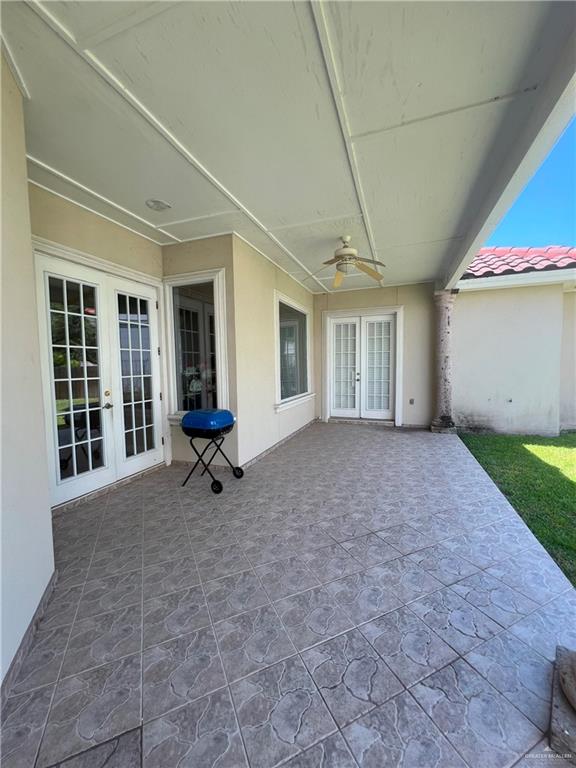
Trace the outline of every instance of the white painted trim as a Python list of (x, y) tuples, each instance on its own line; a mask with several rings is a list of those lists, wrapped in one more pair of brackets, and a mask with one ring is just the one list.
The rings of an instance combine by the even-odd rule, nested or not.
[(173, 417), (184, 413), (177, 408), (176, 358), (175, 343), (173, 288), (178, 286), (191, 285), (208, 282), (213, 282), (216, 348), (217, 392), (217, 398), (218, 408), (229, 409), (229, 380), (225, 268), (212, 269), (170, 276), (164, 279), (165, 329), (168, 392), (167, 403), (169, 424), (174, 424)]
[(309, 392), (301, 395), (294, 396), (274, 405), (275, 413), (279, 413), (292, 408), (297, 407), (310, 401), (316, 398), (316, 394), (313, 392)]
[(134, 269), (117, 264), (93, 255), (49, 240), (32, 234), (32, 244), (35, 251), (42, 254), (55, 257), (90, 267), (121, 277), (157, 287), (162, 286), (162, 279)]
[(30, 93), (19, 68), (10, 48), (3, 34), (0, 34), (0, 43), (1, 51), (15, 80), (17, 86), (25, 99), (31, 99)]
[(81, 203), (34, 180), (28, 177), (27, 182), (60, 198), (109, 222), (143, 238), (161, 247), (178, 244), (176, 243), (163, 243), (152, 238), (128, 226), (124, 223), (118, 221)]
[(177, 242), (180, 242), (179, 238), (165, 231), (159, 226), (155, 225), (144, 218), (136, 214), (97, 192), (75, 180), (71, 177), (61, 172), (29, 154), (26, 155), (28, 161), (37, 166), (83, 191), (110, 206), (116, 209), (142, 223), (151, 229), (159, 232), (171, 238)]
[[(348, 161), (363, 222), (373, 259), (377, 260), (378, 251), (370, 221), (364, 192), (352, 137), (352, 133), (343, 96), (344, 90), (340, 81), (334, 50), (330, 37), (329, 26), (325, 17), (323, 0), (312, 0), (311, 7), (325, 67), (334, 102), (347, 155)], [(381, 271), (377, 265), (372, 265), (376, 271)]]
[(572, 269), (563, 269), (507, 275), (494, 276), (483, 278), (474, 278), (457, 281), (456, 288), (461, 292), (488, 290), (502, 288), (520, 288), (554, 284), (568, 284), (576, 280), (576, 268)]
[[(276, 400), (275, 409), (279, 408), (283, 405), (298, 398), (302, 398), (313, 394), (313, 376), (312, 363), (313, 359), (312, 350), (313, 339), (312, 334), (312, 325), (311, 321), (313, 312), (296, 301), (275, 289), (273, 298), (274, 304), (274, 343), (275, 365), (275, 378)], [(280, 337), (279, 306), (280, 302), (285, 304), (300, 312), (306, 316), (306, 328), (307, 356), (306, 363), (307, 367), (306, 376), (306, 391), (293, 397), (282, 400), (281, 395), (280, 350)]]
[(395, 328), (396, 332), (395, 347), (395, 380), (394, 384), (395, 392), (394, 421), (395, 426), (403, 426), (403, 370), (404, 360), (403, 356), (404, 342), (404, 309), (403, 305), (388, 306), (384, 305), (379, 307), (358, 309), (332, 310), (322, 310), (322, 336), (323, 340), (322, 359), (322, 407), (321, 420), (327, 422), (330, 417), (330, 387), (331, 357), (331, 321), (338, 318), (383, 315), (395, 314)]

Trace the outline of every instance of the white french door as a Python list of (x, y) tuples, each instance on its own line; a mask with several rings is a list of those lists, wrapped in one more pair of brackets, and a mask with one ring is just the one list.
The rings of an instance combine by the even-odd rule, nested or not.
[(60, 259), (37, 254), (37, 279), (42, 357), (42, 374), (52, 483), (53, 503), (58, 504), (92, 491), (163, 461), (161, 431), (157, 293), (155, 288)]
[(330, 400), (330, 416), (335, 417), (379, 419), (393, 419), (394, 413), (395, 315), (367, 315), (366, 316), (334, 318), (330, 321), (330, 356), (331, 363), (329, 392)]

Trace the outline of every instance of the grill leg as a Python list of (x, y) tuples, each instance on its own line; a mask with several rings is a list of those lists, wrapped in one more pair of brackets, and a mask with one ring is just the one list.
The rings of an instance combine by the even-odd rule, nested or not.
[[(206, 469), (206, 465), (203, 459), (204, 456), (214, 441), (210, 441), (200, 453), (194, 444), (192, 437), (189, 442), (193, 450), (197, 457), (197, 460), (187, 476), (181, 487), (185, 486), (199, 464), (202, 463)], [(215, 480), (210, 472), (209, 473), (213, 480)]]

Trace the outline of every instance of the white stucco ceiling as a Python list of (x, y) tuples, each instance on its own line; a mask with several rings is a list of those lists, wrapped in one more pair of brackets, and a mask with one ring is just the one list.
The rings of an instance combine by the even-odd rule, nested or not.
[[(576, 24), (573, 3), (340, 2), (336, 3), (242, 2), (15, 2), (2, 4), (3, 35), (29, 92), (25, 114), (31, 180), (164, 244), (236, 230), (313, 291), (330, 290), (333, 267), (312, 277), (331, 256), (340, 234), (350, 233), (361, 255), (385, 261), (384, 285), (439, 280), (450, 274), (452, 264), (460, 264), (480, 227), (477, 213), (496, 201), (523, 157), (519, 137), (540, 109), (542, 123), (556, 105), (546, 90)], [(360, 274), (347, 278), (341, 290), (374, 286), (369, 277)], [(170, 201), (172, 209), (158, 213), (145, 207), (148, 197)]]

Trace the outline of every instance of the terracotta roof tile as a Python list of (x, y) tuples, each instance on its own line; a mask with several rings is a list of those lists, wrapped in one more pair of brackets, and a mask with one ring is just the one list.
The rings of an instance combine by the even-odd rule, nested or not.
[(530, 247), (506, 247), (482, 248), (479, 252), (462, 277), (462, 279), (470, 279), (542, 271), (576, 268), (576, 248), (565, 246), (548, 246), (540, 248)]

